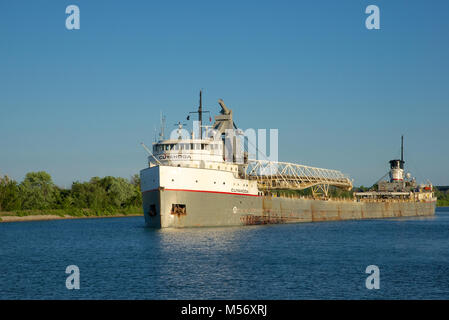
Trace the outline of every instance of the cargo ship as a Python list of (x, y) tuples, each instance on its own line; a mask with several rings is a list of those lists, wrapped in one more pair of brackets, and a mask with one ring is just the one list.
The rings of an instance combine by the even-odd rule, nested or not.
[[(229, 226), (345, 220), (423, 216), (435, 215), (436, 200), (431, 183), (417, 184), (415, 179), (408, 173), (404, 174), (403, 136), (401, 146), (401, 159), (391, 160), (387, 180), (379, 181), (371, 190), (360, 192), (353, 192), (352, 180), (345, 174), (337, 170), (318, 168), (298, 164), (272, 161), (265, 159), (251, 159), (249, 154), (238, 141), (241, 132), (234, 123), (232, 110), (227, 107), (221, 98), (218, 102), (221, 108), (219, 115), (215, 116), (215, 122), (210, 127), (203, 124), (203, 113), (201, 91), (198, 110), (193, 112), (198, 114), (197, 130), (187, 131), (180, 122), (169, 138), (165, 139), (162, 126), (160, 138), (154, 142), (151, 149), (142, 144), (149, 154), (147, 167), (140, 172), (145, 224), (153, 228), (171, 228)], [(350, 191), (353, 196), (344, 198), (331, 197), (329, 190), (333, 188)], [(307, 196), (305, 190), (309, 190)]]

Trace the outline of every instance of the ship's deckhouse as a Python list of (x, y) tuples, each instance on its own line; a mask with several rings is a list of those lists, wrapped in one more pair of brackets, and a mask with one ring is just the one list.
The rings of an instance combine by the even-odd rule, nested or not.
[[(151, 152), (147, 150), (150, 154), (148, 158), (149, 168), (141, 170), (141, 188), (144, 193), (154, 190), (162, 190), (176, 192), (193, 192), (217, 194), (225, 194), (251, 196), (260, 196), (256, 181), (249, 181), (246, 176), (247, 161), (239, 162), (236, 156), (237, 143), (230, 143), (229, 147), (236, 150), (226, 150), (225, 130), (236, 127), (232, 120), (232, 111), (226, 107), (222, 101), (219, 102), (222, 107), (221, 115), (215, 117), (217, 122), (212, 126), (201, 126), (201, 120), (199, 128), (204, 129), (204, 133), (193, 130), (190, 134), (183, 128), (182, 124), (178, 122), (178, 130), (172, 134), (170, 139), (164, 139), (162, 131), (160, 140), (153, 143)], [(185, 209), (185, 204), (182, 199), (177, 199), (174, 207)]]
[(193, 140), (167, 140), (156, 143), (153, 144), (153, 153), (159, 161), (171, 160), (194, 161), (202, 161), (200, 160), (209, 161), (222, 162), (224, 159), (223, 144), (221, 141)]
[[(230, 147), (237, 150), (225, 150), (225, 146), (224, 139), (226, 130), (236, 128), (232, 118), (232, 110), (227, 107), (220, 98), (219, 103), (222, 109), (219, 116), (215, 116), (215, 123), (211, 126), (202, 126), (202, 108), (201, 91), (200, 94), (200, 104), (197, 112), (199, 117), (199, 130), (198, 134), (191, 133), (182, 136), (182, 132), (186, 133), (181, 123), (178, 123), (178, 135), (177, 139), (162, 139), (154, 143), (152, 153), (148, 158), (149, 166), (152, 167), (157, 165), (190, 168), (209, 169), (232, 172), (236, 175), (244, 176), (247, 163), (238, 163), (236, 156), (239, 147), (238, 144), (230, 144)], [(225, 154), (232, 154), (232, 159), (227, 159)], [(207, 130), (203, 136), (203, 128)], [(210, 136), (212, 132), (215, 138)]]
[[(153, 156), (159, 161), (161, 165), (196, 168), (209, 169), (238, 173), (240, 167), (236, 164), (231, 162), (225, 161), (225, 155), (224, 144), (222, 140), (217, 141), (212, 139), (208, 140), (204, 139), (179, 139), (175, 140), (164, 140), (153, 144)], [(148, 159), (151, 166), (157, 165), (154, 161), (154, 159), (151, 155)]]

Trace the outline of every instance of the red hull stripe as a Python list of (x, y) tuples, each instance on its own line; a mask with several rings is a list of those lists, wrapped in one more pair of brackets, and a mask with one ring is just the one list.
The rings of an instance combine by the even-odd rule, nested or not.
[[(169, 191), (175, 191), (194, 192), (211, 193), (226, 194), (233, 195), (252, 196), (259, 197), (259, 195), (248, 194), (242, 193), (221, 192), (217, 191), (212, 191), (196, 190), (178, 189), (164, 189), (162, 190)], [(157, 191), (159, 189), (151, 189), (153, 190), (149, 190), (142, 192), (144, 193), (153, 191)]]

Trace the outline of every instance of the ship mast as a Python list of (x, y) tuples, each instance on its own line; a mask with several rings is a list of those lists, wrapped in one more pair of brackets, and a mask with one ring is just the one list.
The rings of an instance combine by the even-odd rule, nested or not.
[[(203, 129), (202, 122), (202, 117), (203, 113), (211, 113), (208, 111), (203, 111), (202, 104), (202, 90), (200, 90), (199, 99), (199, 106), (197, 111), (189, 112), (189, 114), (194, 113), (198, 113), (199, 127), (199, 139), (202, 139), (202, 127)], [(187, 116), (187, 120), (190, 120), (190, 116), (191, 115)]]
[(402, 169), (404, 168), (403, 149), (403, 145), (404, 137), (402, 134), (401, 139), (401, 163)]
[(199, 106), (198, 110), (199, 118), (199, 126), (200, 130), (199, 135), (200, 141), (202, 138), (202, 90), (200, 90), (199, 99)]

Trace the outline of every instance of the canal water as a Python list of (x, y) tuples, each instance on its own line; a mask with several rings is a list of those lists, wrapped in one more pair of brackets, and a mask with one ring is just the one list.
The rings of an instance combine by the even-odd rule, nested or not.
[[(449, 299), (449, 208), (438, 208), (435, 217), (308, 223), (304, 224), (168, 230), (153, 230), (144, 227), (143, 217), (66, 220), (0, 223), (0, 299)], [(66, 267), (75, 264), (80, 271), (80, 290), (66, 289)], [(368, 265), (378, 265), (380, 289), (368, 290), (365, 285)]]

